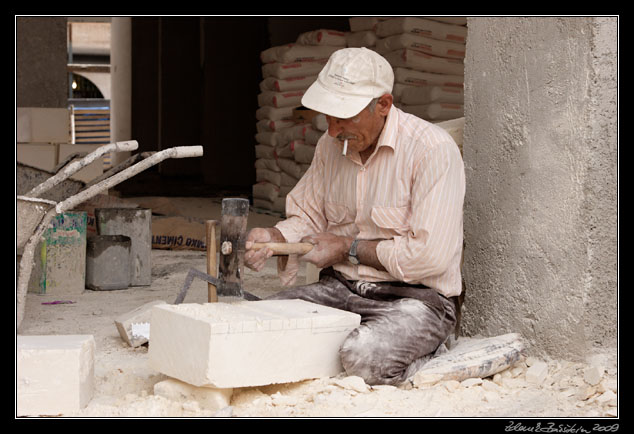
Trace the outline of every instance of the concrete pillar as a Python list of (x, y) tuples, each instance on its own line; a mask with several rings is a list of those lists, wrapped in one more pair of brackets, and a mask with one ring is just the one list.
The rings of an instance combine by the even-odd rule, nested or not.
[[(131, 17), (113, 17), (111, 23), (111, 52), (110, 56), (111, 66), (111, 142), (130, 140), (134, 139), (131, 135)], [(118, 153), (113, 155), (113, 166), (126, 159), (131, 153)]]
[(15, 34), (16, 54), (16, 102), (18, 107), (33, 107), (68, 108), (68, 81), (67, 61), (68, 57), (67, 48), (67, 17), (16, 17), (16, 30)]
[(465, 70), (465, 106), (464, 155), (466, 175), (464, 276), (466, 288), (463, 334), (488, 336), (511, 332), (521, 333), (527, 341), (530, 352), (571, 359), (583, 359), (592, 349), (616, 347), (617, 313), (617, 104), (617, 19), (606, 17), (509, 17), (479, 18), (469, 18)]

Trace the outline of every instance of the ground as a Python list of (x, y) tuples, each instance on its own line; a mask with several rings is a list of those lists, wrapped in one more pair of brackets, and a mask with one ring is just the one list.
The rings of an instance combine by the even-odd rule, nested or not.
[[(132, 348), (122, 340), (114, 324), (115, 318), (153, 300), (162, 300), (172, 304), (181, 288), (190, 267), (206, 271), (205, 252), (190, 250), (152, 250), (152, 286), (110, 291), (91, 291), (65, 296), (28, 294), (25, 319), (19, 332), (24, 335), (53, 334), (89, 334), (94, 336), (96, 344), (94, 397), (86, 407), (77, 413), (60, 415), (64, 417), (238, 417), (267, 418), (306, 417), (336, 417), (515, 418), (601, 418), (602, 426), (607, 427), (616, 422), (617, 410), (617, 355), (615, 350), (598, 351), (582, 363), (529, 356), (501, 373), (473, 384), (451, 381), (420, 388), (407, 384), (400, 387), (384, 386), (370, 387), (343, 373), (333, 378), (321, 378), (294, 383), (250, 388), (235, 389), (229, 407), (218, 410), (206, 408), (193, 400), (174, 401), (154, 394), (154, 385), (168, 377), (148, 367), (148, 346)], [(247, 269), (244, 278), (244, 288), (262, 298), (281, 289), (274, 260), (271, 260), (260, 274)], [(206, 199), (173, 198), (182, 214), (202, 218), (218, 218), (219, 203)], [(538, 359), (548, 364), (548, 376), (540, 385), (533, 384), (526, 379), (527, 367)], [(207, 284), (195, 279), (184, 302), (203, 303), (207, 301)], [(278, 220), (276, 216), (251, 212), (249, 226), (268, 226)], [(600, 366), (602, 374), (599, 382), (595, 384), (586, 373), (595, 366)], [(305, 282), (305, 270), (301, 269), (297, 284)], [(65, 304), (42, 304), (61, 300), (73, 302)], [(587, 420), (588, 431), (592, 430), (592, 424)]]

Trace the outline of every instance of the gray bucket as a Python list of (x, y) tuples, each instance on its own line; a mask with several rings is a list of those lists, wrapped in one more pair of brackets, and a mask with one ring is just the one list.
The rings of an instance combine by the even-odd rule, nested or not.
[(151, 218), (151, 210), (138, 208), (97, 208), (95, 211), (95, 217), (98, 235), (124, 235), (130, 237), (131, 241), (130, 255), (131, 267), (131, 279), (130, 286), (147, 286), (151, 285), (151, 251), (152, 247)]
[(130, 237), (122, 235), (101, 235), (91, 237), (87, 239), (86, 257), (86, 275), (85, 282), (86, 288), (94, 290), (109, 290), (126, 289), (130, 286), (131, 280), (130, 254), (131, 248), (131, 241)]

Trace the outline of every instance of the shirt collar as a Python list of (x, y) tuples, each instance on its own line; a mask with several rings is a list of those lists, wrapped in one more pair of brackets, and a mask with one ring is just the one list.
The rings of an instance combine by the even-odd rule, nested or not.
[(398, 122), (398, 112), (393, 103), (388, 114), (382, 131), (377, 142), (377, 149), (384, 146), (389, 147), (395, 150), (395, 140)]

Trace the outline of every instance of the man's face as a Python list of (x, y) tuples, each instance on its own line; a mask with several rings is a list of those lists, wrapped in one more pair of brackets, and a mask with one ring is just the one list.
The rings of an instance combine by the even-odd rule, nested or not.
[(385, 119), (392, 103), (392, 95), (386, 94), (379, 99), (373, 111), (366, 107), (359, 114), (351, 118), (345, 119), (336, 118), (326, 115), (328, 126), (328, 134), (337, 139), (342, 147), (345, 139), (348, 139), (348, 150), (362, 152), (373, 147), (377, 142), (384, 125)]

